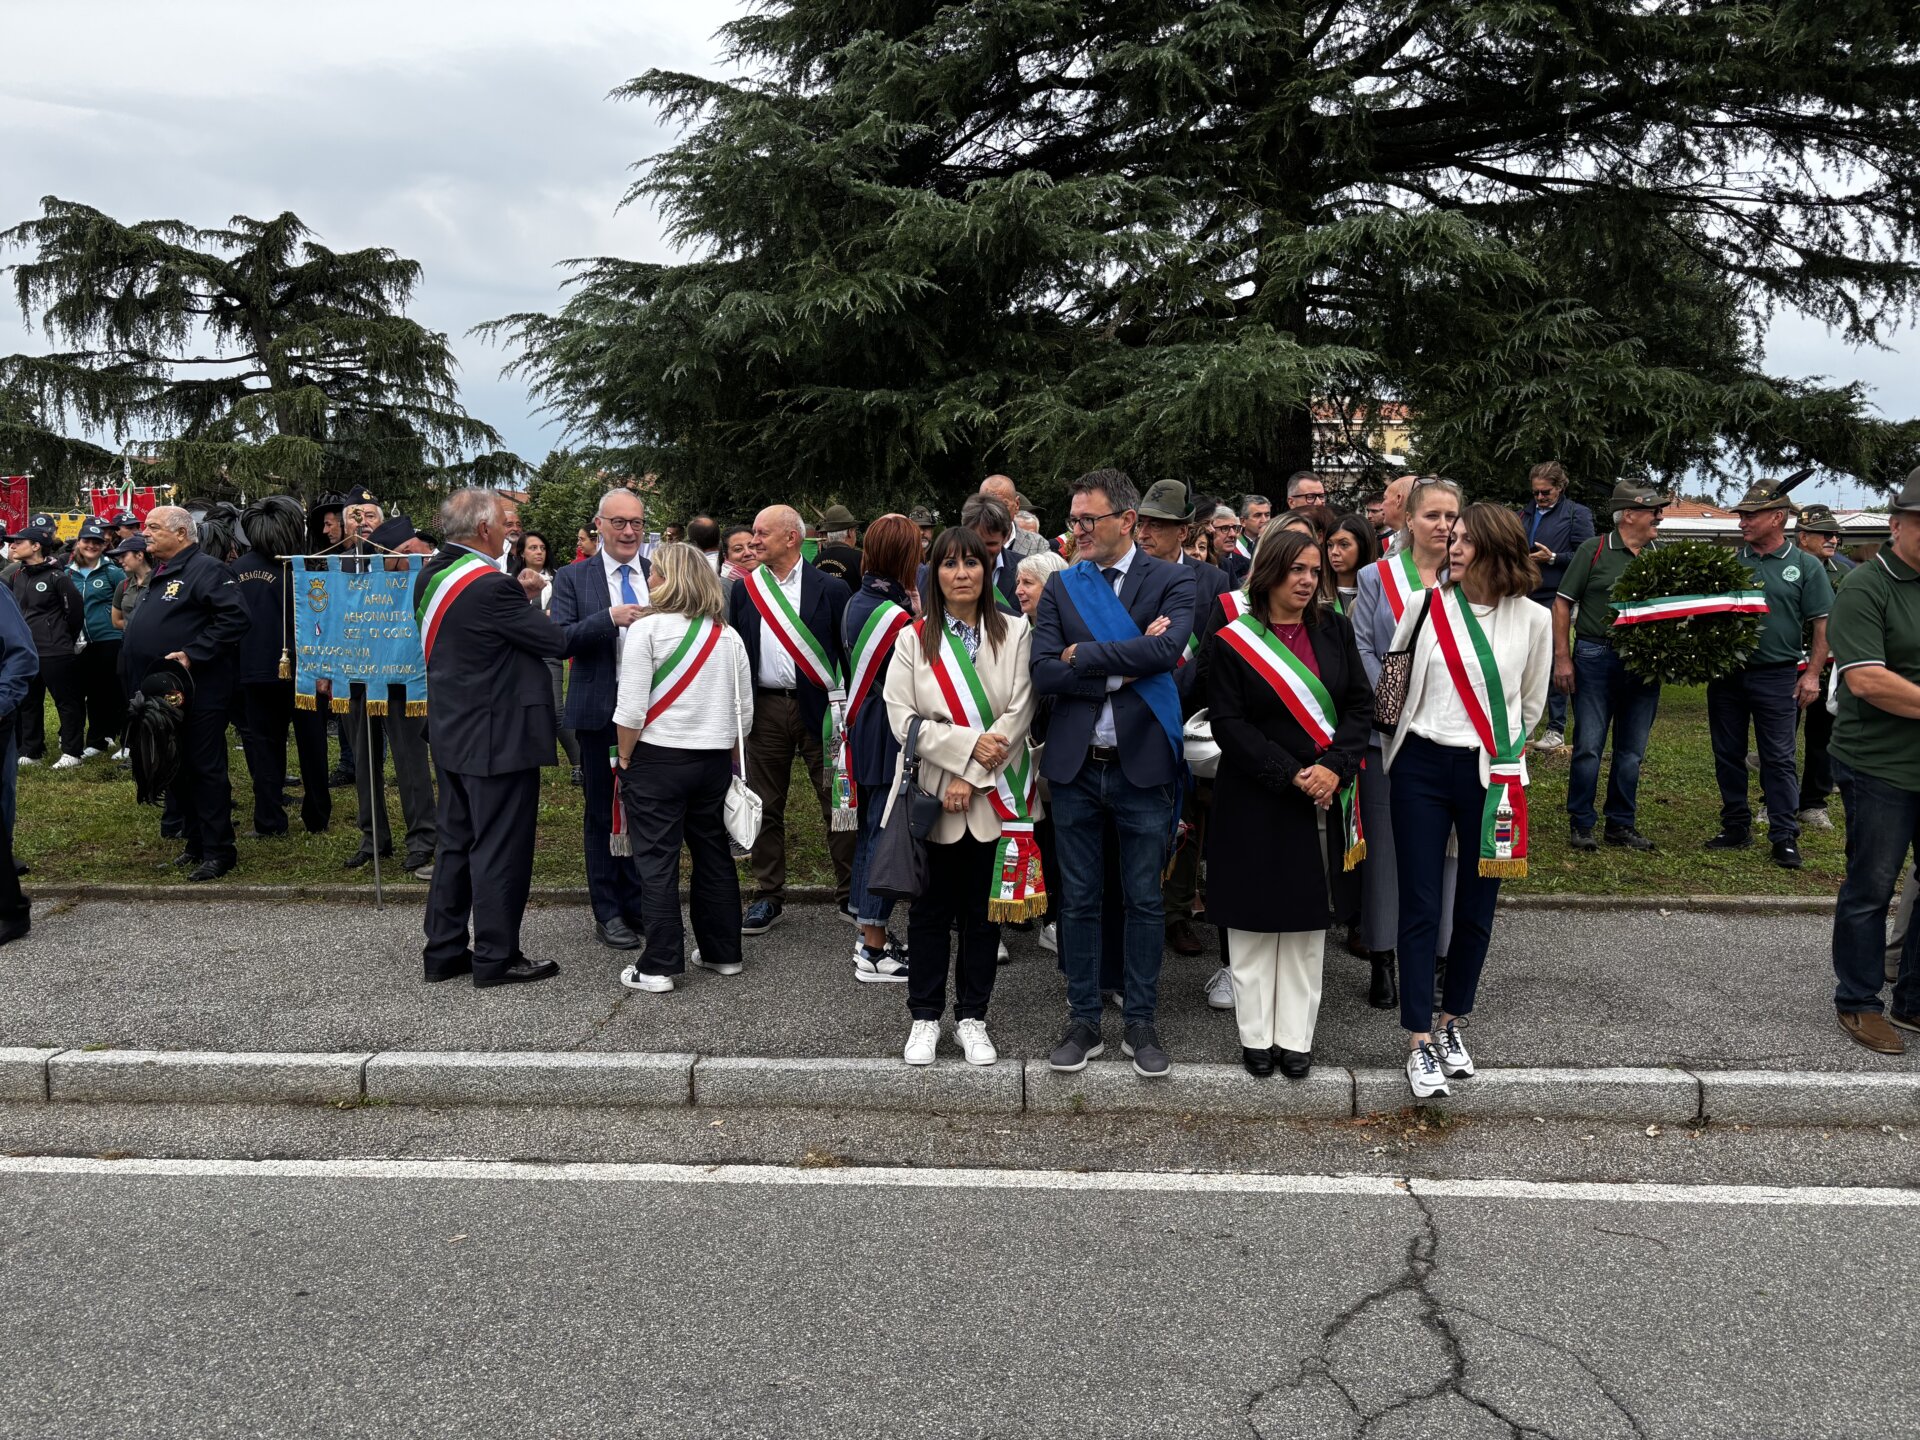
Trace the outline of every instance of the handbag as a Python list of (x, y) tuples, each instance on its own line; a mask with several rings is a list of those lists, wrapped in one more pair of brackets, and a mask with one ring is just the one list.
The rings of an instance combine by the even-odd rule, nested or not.
[(928, 794), (917, 784), (920, 765), (917, 748), (922, 717), (911, 718), (904, 748), (900, 780), (891, 809), (873, 841), (866, 883), (867, 892), (886, 900), (912, 902), (925, 893), (928, 885), (927, 841), (940, 813), (940, 798)]
[[(743, 848), (751, 848), (761, 828), (763, 808), (761, 798), (751, 790), (741, 773), (730, 777), (729, 787), (723, 803), (723, 819), (726, 830), (735, 844)], [(734, 681), (734, 711), (742, 768), (745, 763), (745, 734), (740, 725), (738, 667), (728, 658)]]
[(1220, 747), (1213, 737), (1208, 710), (1203, 708), (1187, 720), (1183, 728), (1183, 746), (1187, 764), (1194, 777), (1210, 779), (1216, 776), (1221, 755)]
[(1420, 614), (1404, 648), (1391, 651), (1382, 661), (1375, 689), (1374, 728), (1381, 733), (1392, 733), (1399, 725), (1409, 685), (1413, 656), (1421, 628), (1426, 623), (1434, 591), (1430, 589), (1424, 593)]

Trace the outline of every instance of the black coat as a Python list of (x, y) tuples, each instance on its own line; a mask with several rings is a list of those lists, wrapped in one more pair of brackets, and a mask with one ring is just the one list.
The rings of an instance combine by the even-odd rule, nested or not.
[(1358, 910), (1358, 871), (1343, 871), (1344, 830), (1337, 801), (1327, 812), (1326, 849), (1321, 851), (1314, 803), (1291, 783), (1301, 770), (1317, 762), (1336, 772), (1343, 784), (1357, 772), (1365, 754), (1373, 712), (1372, 693), (1347, 619), (1324, 610), (1321, 623), (1310, 635), (1322, 682), (1332, 699), (1338, 717), (1332, 746), (1322, 753), (1269, 684), (1217, 633), (1207, 640), (1205, 679), (1213, 735), (1221, 750), (1206, 841), (1208, 917), (1227, 928), (1264, 933), (1320, 930)]
[(192, 709), (201, 710), (228, 705), (238, 669), (237, 655), (251, 620), (228, 565), (194, 545), (188, 545), (170, 559), (156, 564), (146, 599), (127, 620), (120, 660), (123, 686), (130, 694), (155, 665), (169, 653), (182, 652), (188, 657), (193, 686)]
[(84, 632), (85, 614), (82, 597), (63, 567), (53, 560), (20, 566), (9, 579), (14, 596), (33, 636), (38, 654), (44, 658), (74, 655), (76, 637)]

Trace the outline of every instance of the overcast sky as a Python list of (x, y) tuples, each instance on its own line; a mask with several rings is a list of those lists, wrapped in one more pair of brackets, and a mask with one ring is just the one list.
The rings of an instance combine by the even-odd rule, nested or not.
[[(163, 217), (216, 226), (233, 214), (297, 213), (331, 249), (386, 245), (424, 265), (424, 281), (410, 313), (454, 339), (466, 406), (503, 433), (508, 448), (537, 461), (560, 437), (534, 413), (522, 386), (497, 376), (503, 353), (464, 335), (478, 321), (559, 304), (557, 261), (589, 254), (669, 259), (653, 215), (637, 207), (615, 214), (632, 162), (672, 142), (643, 106), (606, 99), (610, 89), (652, 67), (718, 71), (714, 31), (740, 8), (731, 0), (464, 0), (458, 5), (411, 0), (331, 0), (326, 6), (290, 8), (229, 0), (0, 0), (0, 156), (0, 226), (34, 215), (45, 194), (92, 205), (123, 221)], [(1920, 368), (1899, 352), (1854, 352), (1813, 323), (1786, 317), (1768, 335), (1768, 364), (1782, 374), (1864, 380), (1888, 416), (1920, 416)], [(35, 347), (10, 303), (0, 308), (0, 353)], [(1845, 486), (1825, 497), (1846, 504), (1861, 493)]]

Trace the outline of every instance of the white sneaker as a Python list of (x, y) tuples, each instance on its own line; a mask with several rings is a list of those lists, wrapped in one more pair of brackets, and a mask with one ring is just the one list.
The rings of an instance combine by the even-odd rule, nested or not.
[(123, 745), (110, 757), (116, 761), (123, 761), (130, 758), (130, 752), (127, 747)]
[(1472, 1077), (1476, 1073), (1473, 1061), (1461, 1037), (1457, 1023), (1450, 1021), (1434, 1039), (1435, 1048), (1439, 1051), (1440, 1066), (1448, 1078)]
[(1105, 1004), (1117, 1010), (1124, 1010), (1125, 1004), (1125, 998), (1123, 993), (1118, 991), (1105, 991), (1102, 996)]
[(998, 1056), (997, 1051), (989, 1036), (983, 1020), (977, 1019), (962, 1019), (956, 1023), (956, 1037), (963, 1050), (967, 1063), (977, 1066), (989, 1066), (996, 1063)]
[(1039, 944), (1041, 948), (1052, 953), (1058, 954), (1058, 943), (1056, 922), (1048, 922), (1042, 925), (1039, 934)]
[(853, 954), (856, 981), (870, 983), (905, 983), (909, 977), (906, 956), (890, 946), (876, 951), (867, 946), (863, 940), (856, 939)]
[(903, 1060), (910, 1065), (928, 1065), (933, 1063), (940, 1035), (939, 1021), (925, 1020), (914, 1020), (911, 1026), (909, 1036), (903, 1050)]
[(1803, 830), (1813, 830), (1832, 831), (1834, 826), (1827, 808), (1823, 807), (1811, 807), (1799, 811), (1798, 817)]
[(81, 757), (67, 754), (63, 754), (59, 759), (52, 764), (51, 769), (58, 771), (78, 768), (83, 762)]
[(634, 966), (630, 965), (623, 970), (620, 977), (621, 984), (629, 989), (655, 993), (672, 992), (676, 988), (672, 977), (641, 972)]
[(82, 760), (94, 758), (104, 753), (99, 747), (88, 746), (83, 751), (81, 757)]
[(1537, 748), (1543, 750), (1556, 751), (1564, 747), (1565, 743), (1564, 733), (1556, 729), (1548, 729), (1542, 733), (1537, 743)]
[(729, 976), (740, 974), (744, 968), (741, 962), (722, 963), (705, 961), (697, 947), (690, 952), (689, 960), (692, 965), (708, 970), (718, 975)]
[(36, 766), (41, 763), (39, 758), (35, 757), (27, 757), (21, 756), (17, 762), (19, 766), (23, 767)]
[(1450, 1089), (1440, 1066), (1437, 1048), (1432, 1042), (1423, 1042), (1409, 1051), (1406, 1063), (1406, 1071), (1414, 1099), (1421, 1100), (1438, 1095), (1450, 1096)]
[(1215, 1010), (1230, 1010), (1234, 1008), (1235, 1000), (1231, 972), (1227, 965), (1219, 965), (1206, 983), (1204, 991), (1208, 1005)]
[(1769, 824), (1769, 816), (1768, 807), (1764, 804), (1754, 806), (1750, 823), (1752, 830), (1765, 830)]

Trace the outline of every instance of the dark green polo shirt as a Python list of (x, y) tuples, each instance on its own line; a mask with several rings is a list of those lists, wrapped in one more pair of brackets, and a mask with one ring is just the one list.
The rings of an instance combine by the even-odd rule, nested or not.
[(1838, 711), (1829, 751), (1849, 766), (1905, 791), (1920, 792), (1920, 719), (1898, 716), (1860, 700), (1847, 689), (1846, 674), (1853, 665), (1876, 664), (1909, 681), (1920, 685), (1920, 574), (1901, 561), (1888, 543), (1872, 558), (1848, 574), (1834, 602), (1827, 634), (1840, 674)]
[(1757, 646), (1747, 662), (1751, 667), (1798, 662), (1806, 655), (1801, 640), (1809, 621), (1828, 616), (1833, 604), (1833, 589), (1821, 560), (1801, 550), (1796, 544), (1784, 540), (1776, 551), (1764, 555), (1743, 544), (1736, 552), (1764, 590), (1768, 607)]
[(1621, 541), (1617, 530), (1590, 538), (1578, 547), (1563, 577), (1556, 596), (1568, 600), (1575, 608), (1575, 636), (1580, 639), (1611, 643), (1616, 612), (1610, 604), (1611, 591), (1625, 569), (1636, 557)]

